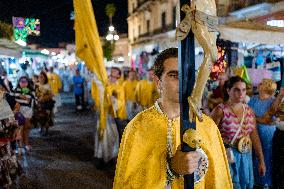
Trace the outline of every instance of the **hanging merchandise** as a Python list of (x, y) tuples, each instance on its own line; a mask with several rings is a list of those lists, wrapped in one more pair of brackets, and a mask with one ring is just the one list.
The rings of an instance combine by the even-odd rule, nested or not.
[(245, 81), (247, 84), (251, 84), (250, 76), (249, 75), (247, 69), (245, 65), (242, 65), (244, 66), (235, 69), (235, 75), (240, 77), (245, 80)]
[(262, 66), (264, 64), (265, 60), (263, 51), (260, 50), (257, 55), (256, 58), (256, 63), (257, 67)]
[(272, 76), (273, 72), (269, 70), (265, 69), (248, 68), (248, 73), (251, 80), (251, 84), (256, 87), (260, 82), (264, 79), (272, 79)]
[(279, 61), (275, 62), (267, 63), (266, 65), (266, 69), (267, 69), (273, 72), (272, 79), (277, 82), (278, 81), (282, 80), (281, 79), (281, 66)]
[(250, 55), (246, 56), (244, 58), (244, 65), (248, 68), (252, 68), (254, 56)]

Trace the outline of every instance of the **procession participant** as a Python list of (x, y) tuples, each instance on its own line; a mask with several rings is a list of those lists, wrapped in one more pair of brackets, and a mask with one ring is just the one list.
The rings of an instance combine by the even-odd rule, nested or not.
[(61, 90), (62, 84), (61, 80), (59, 76), (59, 75), (54, 72), (54, 68), (52, 67), (50, 67), (49, 70), (48, 74), (47, 72), (48, 82), (51, 88), (53, 95), (54, 95), (53, 98), (55, 101), (54, 109), (54, 113), (56, 113), (58, 110), (58, 106), (59, 108), (62, 104), (59, 92), (60, 88)]
[(246, 83), (242, 78), (235, 76), (226, 81), (225, 87), (226, 91), (225, 96), (225, 102), (218, 105), (213, 111), (211, 115), (212, 118), (218, 126), (225, 144), (227, 152), (228, 160), (230, 163), (230, 170), (234, 187), (235, 188), (247, 188), (252, 189), (254, 185), (253, 169), (252, 154), (252, 144), (255, 152), (259, 162), (258, 169), (260, 176), (264, 176), (266, 169), (261, 145), (257, 129), (256, 130), (255, 116), (253, 110), (243, 101), (246, 95)]
[[(154, 76), (157, 86), (161, 92), (161, 98), (155, 102), (155, 105), (137, 115), (127, 126), (124, 132), (119, 151), (113, 187), (114, 189), (125, 188), (164, 188), (181, 189), (184, 187), (182, 175), (189, 174), (195, 172), (196, 178), (195, 188), (232, 188), (228, 164), (226, 158), (225, 151), (219, 131), (214, 122), (208, 117), (203, 115), (204, 122), (197, 122), (197, 130), (200, 135), (202, 142), (198, 151), (188, 152), (181, 152), (180, 148), (180, 118), (179, 91), (178, 68), (178, 48), (171, 48), (165, 50), (157, 56), (154, 66), (155, 76)], [(200, 167), (206, 168), (206, 156), (207, 154), (209, 165), (207, 173), (200, 171)]]
[[(119, 145), (119, 133), (121, 132), (123, 125), (117, 125), (123, 122), (121, 120), (126, 118), (125, 106), (124, 99), (124, 91), (122, 86), (118, 84), (118, 80), (120, 77), (120, 73), (121, 73), (119, 69), (115, 67), (111, 68), (111, 73), (109, 77), (109, 82), (106, 88), (106, 93), (104, 103), (105, 111), (107, 112), (105, 117), (106, 121), (106, 129), (105, 127), (102, 134), (101, 132), (100, 123), (101, 119), (97, 119), (97, 127), (94, 134), (95, 143), (94, 148), (94, 157), (100, 160), (100, 164), (96, 167), (99, 168), (105, 163), (107, 163), (114, 158), (117, 157)], [(93, 91), (93, 96), (95, 96), (96, 104), (97, 109), (101, 102), (99, 99), (98, 90), (101, 90), (103, 88), (96, 84), (96, 91)], [(102, 113), (101, 111), (97, 114)], [(100, 118), (99, 114), (97, 117)]]
[(106, 90), (112, 106), (113, 116), (114, 116), (118, 131), (119, 135), (119, 140), (121, 139), (124, 129), (127, 123), (126, 104), (124, 87), (119, 83), (119, 79), (121, 78), (121, 71), (120, 69), (116, 67), (112, 67), (111, 69), (111, 73), (109, 79), (110, 82)]
[(128, 78), (123, 84), (124, 89), (125, 93), (126, 106), (127, 116), (127, 117), (129, 121), (135, 116), (137, 112), (135, 110), (137, 106), (135, 100), (135, 89), (137, 85), (138, 81), (136, 80), (137, 76), (136, 75), (136, 71), (132, 70), (130, 70), (128, 74)]
[(147, 74), (147, 80), (140, 80), (137, 85), (135, 91), (135, 98), (137, 103), (141, 106), (142, 110), (144, 110), (152, 106), (159, 97), (159, 94), (157, 90), (155, 82), (153, 82), (153, 73), (154, 73), (153, 69), (150, 69)]

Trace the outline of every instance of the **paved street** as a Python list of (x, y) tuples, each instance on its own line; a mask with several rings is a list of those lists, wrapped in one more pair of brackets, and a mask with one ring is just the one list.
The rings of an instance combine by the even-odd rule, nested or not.
[(96, 162), (93, 157), (93, 130), (95, 122), (95, 118), (94, 113), (89, 111), (78, 113), (75, 112), (75, 108), (73, 104), (73, 96), (64, 94), (63, 97), (64, 104), (56, 115), (55, 120), (55, 126), (51, 127), (49, 136), (45, 137), (40, 136), (38, 129), (33, 129), (31, 135), (31, 140), (32, 150), (30, 154), (22, 157), (22, 165), (27, 173), (20, 180), (18, 188), (25, 189), (39, 188), (40, 189), (68, 189), (108, 189), (112, 187), (112, 179), (113, 179), (115, 163), (113, 163), (102, 170), (96, 170)]

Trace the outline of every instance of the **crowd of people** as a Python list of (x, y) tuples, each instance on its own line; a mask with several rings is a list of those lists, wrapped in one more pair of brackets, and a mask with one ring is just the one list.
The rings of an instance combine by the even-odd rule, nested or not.
[[(92, 93), (93, 98), (95, 101), (95, 106), (97, 110), (97, 123), (94, 135), (95, 144), (94, 147), (94, 157), (99, 159), (98, 168), (117, 157), (119, 147), (119, 143), (122, 137), (126, 125), (136, 114), (152, 106), (159, 97), (155, 82), (153, 80), (153, 69), (149, 70), (146, 77), (139, 79), (137, 72), (134, 70), (130, 70), (125, 77), (119, 68), (115, 67), (110, 69), (109, 82), (105, 90), (104, 108), (106, 117), (101, 118), (100, 103), (102, 102), (100, 98), (100, 90), (102, 90), (98, 82), (93, 82)], [(105, 126), (102, 126), (102, 122), (104, 122)]]
[(22, 75), (19, 76), (16, 86), (14, 87), (4, 71), (1, 75), (0, 82), (0, 117), (1, 123), (0, 136), (0, 168), (1, 172), (0, 177), (0, 188), (10, 188), (19, 175), (23, 175), (23, 170), (20, 164), (20, 160), (23, 154), (29, 155), (31, 148), (29, 141), (30, 128), (39, 128), (41, 136), (47, 136), (49, 127), (53, 125), (53, 118), (55, 111), (58, 106), (55, 102), (59, 101), (57, 96), (58, 92), (61, 87), (61, 81), (53, 71), (52, 66), (48, 72), (42, 70), (39, 75), (34, 75), (31, 77), (23, 70)]
[[(195, 172), (198, 168), (199, 159), (203, 157), (205, 162), (209, 161), (213, 166), (206, 167), (212, 177), (206, 176), (202, 182), (198, 181), (198, 186), (212, 184), (216, 186), (240, 188), (283, 188), (284, 168), (283, 163), (284, 145), (283, 139), (284, 127), (284, 91), (283, 87), (276, 96), (277, 83), (270, 79), (265, 79), (254, 89), (240, 77), (236, 76), (229, 77), (225, 72), (220, 74), (215, 86), (207, 89), (202, 102), (203, 122), (197, 122), (197, 128), (202, 131), (201, 138), (211, 143), (205, 143), (199, 151), (188, 154), (183, 154), (178, 147), (180, 145), (177, 55), (177, 49), (173, 48), (166, 50), (157, 56), (154, 67), (148, 71), (146, 76), (140, 78), (135, 70), (129, 70), (126, 74), (118, 68), (113, 66), (109, 71), (108, 83), (104, 88), (98, 80), (93, 80), (91, 94), (96, 112), (97, 122), (94, 131), (94, 157), (99, 160), (97, 168), (103, 168), (105, 164), (117, 159), (117, 167), (114, 182), (114, 189), (122, 184), (153, 187), (166, 183), (173, 188), (183, 182), (178, 178), (184, 174)], [(85, 110), (86, 106), (86, 97), (89, 88), (85, 77), (81, 76), (79, 68), (75, 72), (71, 80), (64, 75), (55, 74), (51, 66), (48, 70), (41, 71), (39, 75), (30, 76), (24, 72), (19, 77), (16, 87), (12, 85), (6, 73), (2, 73), (0, 81), (0, 118), (1, 122), (0, 137), (0, 187), (8, 188), (18, 176), (23, 173), (19, 159), (23, 153), (28, 154), (31, 149), (29, 141), (29, 132), (32, 127), (39, 127), (40, 134), (44, 136), (48, 135), (49, 127), (53, 125), (53, 118), (61, 103), (59, 92), (62, 88), (69, 91), (72, 82), (77, 111)], [(143, 183), (140, 178), (148, 178), (147, 182)], [(189, 166), (182, 165), (183, 161), (188, 162)], [(165, 175), (161, 175), (160, 170), (165, 171)]]
[[(218, 126), (224, 142), (227, 152), (231, 175), (233, 183), (236, 188), (251, 188), (255, 187), (262, 188), (279, 188), (283, 187), (283, 168), (281, 163), (282, 159), (281, 154), (283, 154), (283, 144), (277, 135), (281, 134), (283, 129), (282, 117), (280, 116), (281, 112), (281, 103), (284, 93), (283, 87), (280, 92), (276, 97), (277, 84), (272, 79), (264, 79), (259, 83), (255, 92), (247, 93), (248, 85), (242, 78), (235, 76), (230, 78), (219, 86), (222, 90), (224, 94), (210, 96), (209, 101), (219, 101), (215, 106), (211, 113), (209, 114)], [(224, 78), (224, 73), (219, 77)]]
[[(255, 88), (238, 76), (233, 76), (229, 77), (226, 73), (221, 73), (217, 81), (218, 85), (208, 90), (206, 96), (203, 100), (203, 113), (212, 119), (215, 123), (221, 135), (223, 147), (226, 152), (226, 162), (228, 162), (228, 169), (232, 183), (234, 188), (280, 188), (284, 186), (282, 181), (284, 169), (282, 163), (283, 159), (283, 142), (281, 138), (283, 135), (283, 118), (284, 112), (282, 100), (284, 95), (284, 89), (281, 89), (276, 96), (277, 84), (271, 79), (265, 79)], [(106, 89), (109, 102), (105, 104), (107, 113), (105, 131), (102, 136), (99, 118), (95, 132), (95, 148), (94, 146), (95, 157), (101, 159), (106, 163), (118, 156), (116, 175), (114, 185), (118, 184), (125, 184), (131, 186), (131, 173), (135, 182), (136, 176), (141, 173), (144, 177), (156, 167), (159, 171), (160, 167), (152, 165), (153, 167), (143, 171), (139, 169), (139, 163), (144, 164), (153, 157), (155, 149), (145, 149), (151, 139), (151, 134), (146, 132), (152, 130), (146, 124), (154, 126), (152, 122), (158, 122), (159, 117), (153, 109), (153, 107), (162, 113), (173, 124), (175, 119), (179, 114), (177, 109), (175, 116), (169, 115), (171, 111), (165, 112), (167, 107), (162, 107), (164, 103), (159, 102), (168, 95), (163, 97), (164, 93), (171, 93), (175, 90), (174, 86), (164, 86), (159, 84), (162, 80), (161, 73), (155, 69), (156, 60), (154, 65), (154, 69), (149, 70), (147, 79), (137, 80), (137, 74), (133, 69), (128, 73), (128, 77), (123, 81), (121, 75), (121, 71), (117, 68), (112, 68), (109, 77), (110, 83)], [(178, 73), (173, 72), (168, 75), (177, 81)], [(145, 159), (136, 155), (131, 156), (134, 153), (144, 156), (149, 152), (153, 152)], [(131, 164), (134, 168), (124, 167)], [(159, 132), (153, 130), (157, 136), (158, 138)], [(121, 174), (128, 174), (127, 178)], [(172, 95), (178, 96), (178, 92)], [(99, 101), (99, 97), (97, 97), (96, 103)], [(143, 127), (139, 125), (143, 125), (144, 130), (140, 131)], [(168, 102), (172, 100), (167, 97)], [(132, 171), (125, 173), (128, 169)], [(170, 90), (165, 87), (172, 87)], [(156, 145), (159, 140), (157, 137)], [(127, 180), (121, 180), (122, 177)], [(140, 140), (138, 144), (136, 140)], [(135, 144), (138, 148), (134, 147)]]

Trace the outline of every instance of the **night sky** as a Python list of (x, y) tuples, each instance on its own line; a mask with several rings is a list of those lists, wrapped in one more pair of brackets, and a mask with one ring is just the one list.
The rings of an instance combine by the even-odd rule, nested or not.
[[(28, 43), (35, 43), (40, 44), (44, 47), (57, 47), (59, 42), (66, 42), (70, 43), (75, 41), (75, 32), (73, 29), (73, 22), (70, 18), (70, 14), (73, 9), (73, 0), (0, 0), (0, 21), (3, 21), (7, 23), (12, 23), (12, 16), (21, 17), (28, 17), (39, 18), (41, 23), (41, 36), (37, 37), (31, 36), (28, 37)], [(110, 3), (114, 3), (117, 10), (115, 15), (113, 19), (113, 24), (116, 28), (119, 33), (127, 33), (127, 0), (92, 0), (93, 5), (99, 31), (101, 36), (107, 32), (109, 23), (108, 18), (105, 14), (105, 8), (106, 4)]]

